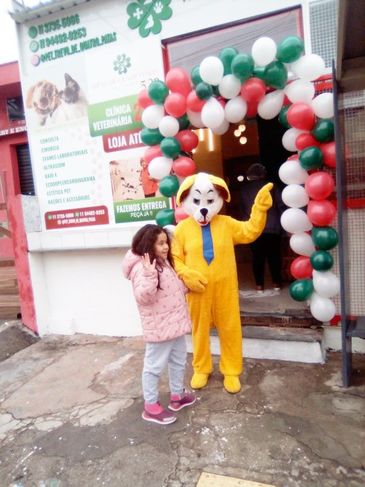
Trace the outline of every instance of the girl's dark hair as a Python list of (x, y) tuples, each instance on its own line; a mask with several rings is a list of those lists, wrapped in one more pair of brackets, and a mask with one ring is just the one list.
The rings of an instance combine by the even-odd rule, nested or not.
[(160, 290), (160, 280), (159, 275), (162, 271), (162, 263), (155, 254), (154, 249), (154, 245), (156, 242), (158, 237), (161, 233), (165, 233), (169, 247), (167, 259), (171, 266), (174, 267), (172, 258), (171, 253), (171, 244), (169, 236), (167, 232), (163, 228), (158, 225), (152, 224), (147, 224), (138, 230), (138, 231), (134, 236), (132, 242), (132, 253), (142, 256), (146, 253), (148, 253), (150, 258), (151, 264), (155, 258), (156, 260), (156, 268), (158, 272), (158, 287)]

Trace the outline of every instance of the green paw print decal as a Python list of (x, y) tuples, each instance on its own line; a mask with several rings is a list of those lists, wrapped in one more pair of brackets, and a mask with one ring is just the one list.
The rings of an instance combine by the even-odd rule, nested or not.
[(167, 20), (171, 17), (173, 12), (169, 5), (172, 0), (138, 0), (135, 2), (130, 3), (127, 7), (127, 12), (129, 16), (128, 25), (132, 30), (138, 28), (140, 36), (144, 38), (148, 36), (150, 33), (159, 34), (162, 28), (161, 20)]
[(118, 55), (116, 59), (113, 63), (114, 67), (114, 71), (116, 71), (120, 74), (125, 74), (131, 66), (131, 59), (124, 54), (120, 55)]

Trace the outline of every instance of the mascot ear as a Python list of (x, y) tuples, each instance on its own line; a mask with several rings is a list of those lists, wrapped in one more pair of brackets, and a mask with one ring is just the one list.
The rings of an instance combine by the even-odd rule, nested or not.
[(229, 191), (225, 188), (221, 186), (214, 184), (214, 186), (216, 190), (220, 196), (224, 201), (229, 202), (231, 198), (230, 195)]
[(190, 190), (196, 179), (196, 174), (189, 176), (183, 181), (183, 182), (180, 187), (176, 196), (176, 203), (179, 207), (187, 196)]
[(231, 201), (231, 196), (227, 185), (225, 181), (221, 178), (216, 176), (210, 175), (209, 176), (209, 177), (212, 183), (221, 196), (224, 200), (224, 201), (229, 202)]

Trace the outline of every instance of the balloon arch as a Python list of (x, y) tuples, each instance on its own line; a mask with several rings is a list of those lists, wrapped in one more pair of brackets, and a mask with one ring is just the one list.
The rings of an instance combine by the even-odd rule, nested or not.
[[(246, 117), (258, 116), (267, 120), (277, 117), (287, 129), (282, 138), (282, 145), (293, 154), (279, 168), (279, 177), (286, 186), (282, 193), (282, 198), (287, 207), (281, 218), (281, 226), (291, 234), (290, 247), (298, 255), (291, 264), (290, 271), (295, 280), (290, 286), (290, 295), (297, 301), (308, 301), (312, 315), (320, 321), (329, 321), (336, 315), (335, 303), (330, 299), (339, 293), (339, 279), (331, 270), (334, 259), (328, 251), (337, 245), (339, 235), (331, 225), (336, 215), (336, 208), (327, 198), (333, 193), (334, 181), (329, 171), (323, 171), (323, 166), (335, 169), (335, 152), (332, 93), (323, 93), (315, 96), (314, 81), (324, 74), (325, 64), (322, 58), (315, 54), (304, 55), (303, 39), (291, 35), (277, 45), (271, 38), (262, 37), (255, 41), (250, 54), (240, 53), (233, 47), (224, 48), (217, 56), (208, 56), (188, 74), (184, 69), (174, 67), (167, 72), (165, 81), (155, 80), (139, 94), (138, 103), (143, 110), (142, 115), (143, 128), (141, 134), (142, 142), (148, 146), (144, 156), (151, 176), (159, 181), (159, 190), (164, 196), (173, 197), (177, 192), (182, 179), (196, 172), (195, 162), (187, 155), (198, 146), (198, 138), (191, 128), (210, 128), (214, 134), (223, 135), (229, 128), (230, 124), (240, 123)], [(160, 210), (155, 219), (160, 226), (172, 225), (186, 217), (181, 208)]]

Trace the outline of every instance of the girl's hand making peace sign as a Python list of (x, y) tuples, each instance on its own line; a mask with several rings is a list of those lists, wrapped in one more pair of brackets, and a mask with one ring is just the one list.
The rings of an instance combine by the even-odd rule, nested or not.
[(141, 258), (142, 258), (142, 262), (143, 266), (146, 271), (152, 271), (156, 269), (156, 260), (155, 258), (151, 264), (149, 253), (145, 253)]

